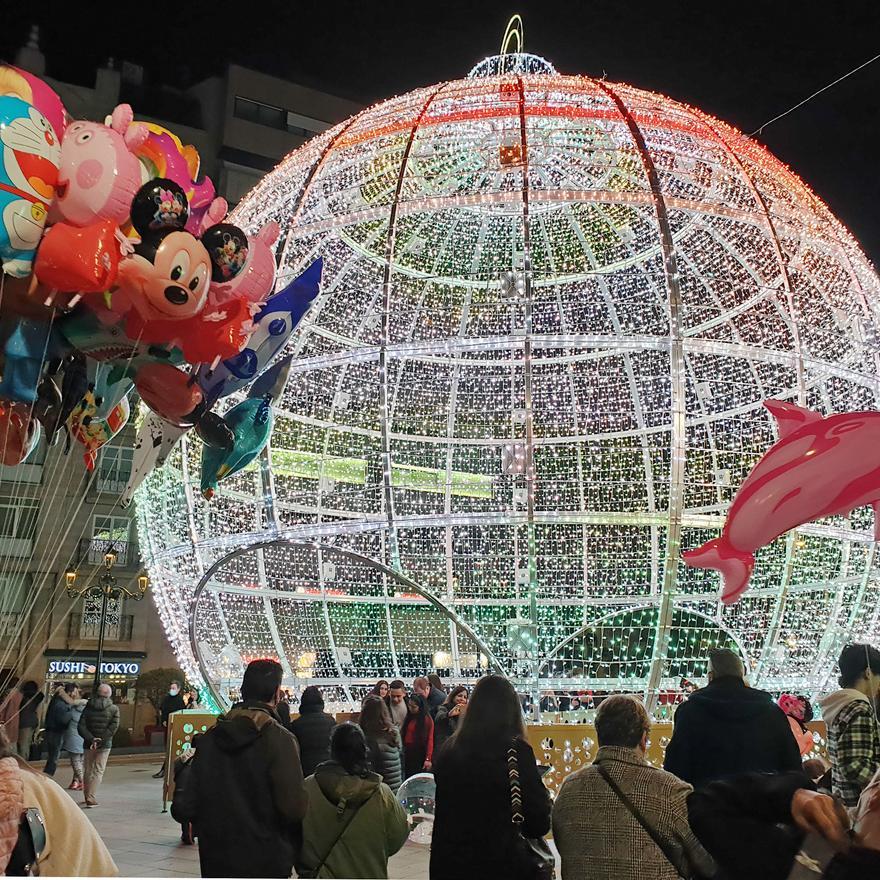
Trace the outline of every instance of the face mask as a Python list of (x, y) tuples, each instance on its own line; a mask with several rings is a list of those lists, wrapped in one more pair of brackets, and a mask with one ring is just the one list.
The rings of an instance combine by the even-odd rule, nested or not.
[(171, 687), (169, 691), (169, 692), (172, 696), (178, 694), (178, 688), (176, 687)]

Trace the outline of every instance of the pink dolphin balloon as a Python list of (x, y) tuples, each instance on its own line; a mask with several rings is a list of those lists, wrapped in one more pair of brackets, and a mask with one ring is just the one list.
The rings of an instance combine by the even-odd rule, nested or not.
[(880, 540), (880, 412), (850, 412), (824, 417), (820, 414), (783, 401), (767, 400), (764, 405), (776, 419), (780, 438), (754, 467), (736, 494), (720, 537), (683, 554), (684, 562), (691, 567), (716, 569), (721, 572), (724, 586), (721, 602), (732, 605), (747, 588), (755, 563), (754, 553), (790, 529), (828, 516), (848, 514), (857, 507), (871, 504), (875, 513), (875, 540)]

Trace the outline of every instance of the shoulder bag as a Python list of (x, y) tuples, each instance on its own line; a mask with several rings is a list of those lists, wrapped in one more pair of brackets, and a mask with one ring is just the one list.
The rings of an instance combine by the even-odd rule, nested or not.
[(20, 820), (18, 838), (5, 871), (7, 876), (40, 876), (39, 859), (46, 846), (46, 833), (43, 818), (38, 808), (26, 808), (23, 812)]
[(552, 880), (555, 876), (555, 859), (546, 841), (542, 838), (528, 838), (521, 832), (525, 818), (523, 813), (522, 796), (518, 765), (517, 744), (515, 739), (508, 750), (508, 770), (511, 806), (511, 821), (515, 830), (515, 858), (520, 868), (518, 876), (532, 880)]
[(317, 878), (321, 870), (335, 847), (342, 837), (354, 818), (362, 807), (368, 803), (379, 789), (377, 787), (367, 800), (353, 810), (342, 825), (342, 827), (314, 869), (306, 869), (309, 873), (305, 873), (302, 869), (297, 868), (297, 875), (301, 878)]
[(650, 824), (644, 816), (614, 781), (606, 769), (600, 763), (594, 763), (596, 769), (618, 798), (637, 821), (681, 877), (691, 877), (689, 873), (683, 871), (668, 844)]

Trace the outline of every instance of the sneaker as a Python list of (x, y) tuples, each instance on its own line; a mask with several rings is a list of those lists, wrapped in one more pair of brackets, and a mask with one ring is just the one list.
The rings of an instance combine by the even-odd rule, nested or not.
[(92, 799), (86, 798), (85, 803), (86, 807), (91, 807), (98, 806), (98, 802), (96, 800)]
[(74, 781), (71, 785), (71, 789), (77, 791), (83, 791), (83, 781)]
[(163, 778), (165, 774), (164, 770), (161, 770), (156, 773), (152, 774), (152, 778), (156, 779)]

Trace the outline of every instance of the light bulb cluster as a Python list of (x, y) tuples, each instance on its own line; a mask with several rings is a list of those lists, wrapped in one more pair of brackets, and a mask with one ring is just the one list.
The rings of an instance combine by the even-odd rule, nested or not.
[[(486, 671), (479, 654), (529, 689), (536, 668), (548, 688), (645, 691), (655, 670), (655, 694), (704, 675), (708, 648), (728, 644), (743, 653), (755, 685), (814, 693), (831, 681), (834, 656), (845, 639), (880, 636), (880, 565), (864, 512), (811, 525), (760, 550), (751, 589), (735, 607), (721, 607), (717, 574), (679, 566), (670, 582), (666, 541), (680, 523), (682, 548), (698, 546), (717, 532), (737, 487), (777, 435), (760, 403), (772, 396), (828, 412), (877, 407), (879, 279), (849, 234), (798, 177), (755, 143), (727, 125), (661, 95), (554, 73), (490, 76), (491, 64), (470, 78), (398, 97), (368, 109), (291, 154), (238, 207), (235, 221), (251, 229), (273, 219), (281, 223), (280, 276), (283, 284), (319, 255), (325, 260), (321, 295), (286, 347), (295, 357), (269, 450), (271, 480), (255, 465), (224, 482), (210, 504), (195, 489), (201, 446), (186, 443), (145, 484), (138, 498), (140, 534), (161, 616), (181, 662), (196, 676), (194, 647), (213, 681), (232, 683), (244, 662), (256, 656), (279, 656), (289, 683), (325, 682), (340, 699), (356, 698), (371, 679), (415, 676), (448, 657), (447, 675), (468, 680)], [(235, 549), (276, 536), (346, 548), (390, 569), (397, 567), (423, 589), (415, 593), (381, 567), (300, 546), (253, 551), (222, 564), (193, 608), (192, 590), (210, 565)], [(684, 472), (674, 486), (673, 381), (681, 380), (685, 394)], [(537, 646), (525, 660), (509, 638), (510, 622), (529, 618), (536, 602)], [(648, 160), (656, 172), (675, 260), (665, 267), (655, 200), (645, 170)], [(528, 475), (514, 464), (529, 441), (534, 459), (534, 508), (527, 505)], [(672, 617), (660, 624), (664, 583), (671, 584)], [(670, 320), (669, 283), (681, 290), (677, 321)], [(671, 361), (672, 341), (681, 343), (681, 359)], [(525, 394), (528, 341), (531, 400)], [(451, 620), (424, 593), (455, 613)]]

